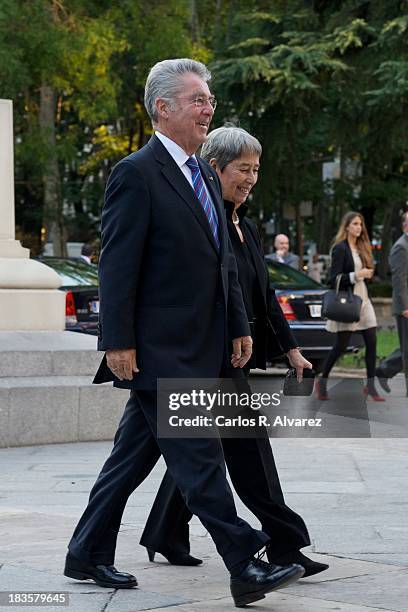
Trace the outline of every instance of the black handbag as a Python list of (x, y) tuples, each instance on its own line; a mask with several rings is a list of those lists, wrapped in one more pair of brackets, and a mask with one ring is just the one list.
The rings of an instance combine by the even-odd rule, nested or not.
[(323, 296), (322, 307), (322, 316), (332, 321), (347, 323), (351, 323), (359, 321), (361, 312), (362, 300), (359, 296), (354, 295), (351, 286), (346, 290), (340, 291), (341, 274), (339, 274), (336, 279), (336, 289), (327, 291)]

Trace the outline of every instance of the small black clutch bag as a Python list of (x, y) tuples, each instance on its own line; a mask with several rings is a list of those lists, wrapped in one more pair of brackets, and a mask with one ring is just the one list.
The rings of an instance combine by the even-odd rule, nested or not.
[(316, 374), (315, 369), (303, 369), (303, 378), (301, 383), (297, 382), (296, 368), (290, 368), (287, 373), (285, 379), (283, 388), (283, 392), (284, 396), (309, 396), (312, 394), (314, 386), (314, 381)]

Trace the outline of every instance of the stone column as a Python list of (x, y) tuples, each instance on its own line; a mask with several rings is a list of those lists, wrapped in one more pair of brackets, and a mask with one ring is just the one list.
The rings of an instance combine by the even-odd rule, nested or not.
[(13, 132), (13, 122), (12, 101), (0, 99), (0, 330), (62, 330), (65, 326), (65, 294), (57, 289), (61, 284), (59, 275), (46, 265), (29, 258), (30, 252), (15, 239), (14, 179)]

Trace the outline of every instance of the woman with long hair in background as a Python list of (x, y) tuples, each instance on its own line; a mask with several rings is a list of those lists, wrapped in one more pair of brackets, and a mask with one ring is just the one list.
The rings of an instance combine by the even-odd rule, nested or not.
[(353, 293), (362, 299), (362, 304), (359, 321), (352, 323), (344, 323), (328, 320), (325, 328), (330, 332), (336, 334), (335, 342), (324, 364), (321, 377), (316, 383), (316, 389), (319, 400), (328, 400), (327, 381), (331, 370), (338, 359), (346, 351), (352, 333), (357, 331), (363, 334), (365, 345), (365, 359), (367, 374), (367, 383), (364, 387), (364, 394), (376, 401), (384, 401), (383, 397), (379, 396), (374, 383), (376, 364), (376, 335), (377, 321), (373, 305), (368, 295), (367, 282), (373, 277), (375, 264), (372, 255), (370, 241), (363, 216), (359, 212), (350, 211), (343, 216), (339, 229), (335, 238), (331, 254), (331, 262), (330, 283), (332, 288), (336, 288), (336, 282), (340, 274), (340, 289), (353, 288)]

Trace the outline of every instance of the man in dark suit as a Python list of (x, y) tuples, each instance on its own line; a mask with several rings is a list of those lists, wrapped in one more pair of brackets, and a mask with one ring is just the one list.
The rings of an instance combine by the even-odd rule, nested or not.
[(405, 212), (402, 218), (402, 229), (403, 233), (400, 237), (394, 244), (390, 252), (389, 263), (392, 275), (393, 295), (393, 315), (395, 316), (399, 338), (400, 346), (387, 357), (376, 370), (376, 374), (382, 387), (388, 392), (391, 390), (388, 383), (388, 379), (393, 377), (400, 372), (404, 372), (406, 381), (406, 392), (408, 397), (408, 212)]
[(233, 340), (232, 367), (244, 367), (251, 355), (251, 342), (234, 259), (229, 250), (228, 236), (216, 172), (193, 155), (199, 146), (204, 142), (216, 104), (207, 83), (211, 77), (205, 66), (191, 59), (162, 61), (152, 68), (146, 83), (145, 105), (156, 132), (147, 145), (119, 162), (109, 178), (102, 218), (102, 248), (99, 266), (100, 284), (100, 332), (98, 348), (107, 351), (94, 382), (113, 380), (115, 386), (131, 389), (130, 397), (114, 440), (114, 446), (91, 492), (88, 505), (70, 540), (64, 575), (79, 579), (92, 578), (99, 586), (125, 588), (137, 586), (136, 577), (117, 571), (113, 565), (118, 531), (128, 497), (146, 477), (162, 454), (169, 470), (191, 512), (197, 515), (210, 534), (231, 575), (231, 591), (237, 606), (263, 598), (264, 594), (297, 580), (305, 572), (300, 565), (275, 566), (252, 557), (269, 540), (267, 535), (252, 528), (237, 516), (231, 491), (227, 482), (221, 444), (218, 436), (191, 439), (157, 437), (157, 379), (216, 378), (221, 374), (229, 358), (226, 353), (228, 338)]

